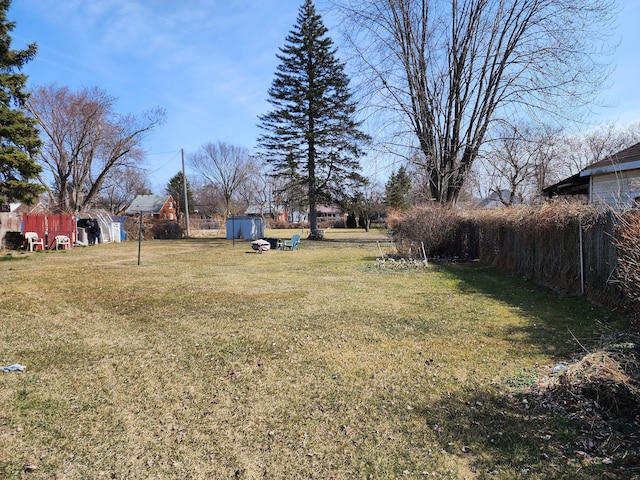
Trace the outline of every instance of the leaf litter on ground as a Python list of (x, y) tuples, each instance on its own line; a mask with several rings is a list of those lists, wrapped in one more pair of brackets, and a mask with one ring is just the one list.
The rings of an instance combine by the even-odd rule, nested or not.
[[(598, 350), (585, 352), (583, 356), (559, 368), (552, 366), (535, 370), (541, 374), (533, 385), (515, 383), (508, 378), (505, 383), (520, 390), (523, 396), (513, 395), (513, 408), (526, 417), (545, 413), (566, 418), (576, 425), (577, 435), (572, 442), (561, 445), (557, 453), (558, 458), (549, 460), (576, 464), (577, 468), (591, 464), (601, 464), (611, 467), (605, 473), (605, 479), (640, 479), (640, 336), (626, 333), (606, 340)], [(551, 440), (554, 436), (554, 431), (540, 431), (541, 438)]]

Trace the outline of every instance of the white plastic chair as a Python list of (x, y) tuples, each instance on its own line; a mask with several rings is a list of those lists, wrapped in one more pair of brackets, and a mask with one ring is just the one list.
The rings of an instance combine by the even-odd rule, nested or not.
[(64, 249), (70, 249), (71, 247), (70, 237), (63, 235), (58, 235), (56, 236), (55, 237), (55, 246), (56, 250), (60, 249), (61, 247)]
[(38, 248), (36, 247), (40, 244), (41, 250), (44, 250), (44, 239), (40, 239), (36, 232), (25, 232), (24, 237), (27, 242), (27, 246), (29, 251), (33, 251)]

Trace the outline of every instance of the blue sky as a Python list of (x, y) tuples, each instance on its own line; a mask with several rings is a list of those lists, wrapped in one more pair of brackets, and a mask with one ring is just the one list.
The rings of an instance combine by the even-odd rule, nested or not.
[(167, 122), (156, 129), (144, 143), (148, 151), (147, 164), (154, 190), (159, 192), (170, 178), (181, 169), (181, 148), (188, 154), (195, 151), (206, 142), (220, 140), (252, 149), (259, 133), (257, 116), (268, 111), (267, 92), (278, 64), (276, 52), (295, 23), (300, 1), (284, 0), (14, 0), (7, 17), (16, 23), (13, 38), (14, 48), (20, 48), (31, 42), (38, 43), (38, 56), (23, 69), (29, 76), (29, 85), (57, 84), (75, 89), (98, 86), (118, 99), (117, 112), (138, 114), (157, 105), (167, 110)]
[[(98, 86), (118, 99), (117, 112), (137, 114), (158, 106), (167, 110), (167, 122), (155, 130), (144, 144), (148, 151), (147, 164), (152, 188), (159, 194), (171, 177), (181, 169), (181, 148), (186, 154), (197, 151), (204, 143), (220, 140), (252, 149), (259, 132), (257, 116), (268, 111), (267, 93), (278, 63), (276, 54), (295, 23), (301, 0), (14, 0), (7, 17), (18, 24), (12, 34), (15, 49), (32, 42), (38, 43), (38, 56), (24, 68), (31, 85), (57, 84), (75, 89)], [(636, 26), (640, 15), (640, 3), (636, 0), (620, 0), (621, 12), (617, 34), (621, 43), (613, 60), (615, 68), (609, 87), (601, 99), (616, 106), (601, 113), (598, 119), (625, 122), (640, 122), (640, 100), (638, 50), (640, 46), (640, 29)], [(324, 16), (332, 37), (339, 43), (338, 32), (333, 30), (329, 17)], [(322, 0), (316, 0), (316, 6), (321, 14), (325, 14)]]

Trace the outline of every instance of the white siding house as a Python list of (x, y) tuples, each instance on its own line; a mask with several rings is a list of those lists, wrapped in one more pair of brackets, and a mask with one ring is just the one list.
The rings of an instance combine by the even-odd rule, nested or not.
[(544, 189), (543, 194), (549, 197), (564, 195), (586, 195), (589, 203), (608, 205), (617, 210), (640, 205), (640, 142), (600, 161), (590, 165), (578, 173)]
[(590, 175), (589, 198), (590, 203), (604, 204), (609, 205), (616, 209), (622, 209), (637, 205), (640, 200), (640, 168), (634, 171), (624, 171), (617, 173), (607, 173)]

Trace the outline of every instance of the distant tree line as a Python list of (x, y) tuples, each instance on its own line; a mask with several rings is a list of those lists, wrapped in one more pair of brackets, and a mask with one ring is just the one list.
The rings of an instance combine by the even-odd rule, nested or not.
[[(257, 118), (262, 131), (255, 151), (220, 140), (204, 142), (198, 151), (188, 153), (186, 160), (195, 173), (185, 180), (181, 171), (171, 178), (164, 191), (175, 199), (181, 212), (187, 202), (191, 211), (205, 216), (239, 214), (252, 204), (266, 213), (286, 206), (287, 211), (303, 212), (313, 232), (318, 229), (317, 207), (335, 204), (350, 214), (348, 223), (367, 228), (388, 209), (401, 212), (413, 205), (436, 203), (443, 205), (472, 204), (490, 195), (503, 205), (538, 202), (540, 189), (640, 140), (640, 124), (624, 126), (608, 125), (574, 135), (565, 126), (579, 119), (607, 76), (607, 64), (600, 55), (608, 45), (614, 0), (557, 0), (542, 2), (458, 0), (454, 2), (427, 0), (334, 0), (335, 13), (345, 20), (345, 64), (312, 0), (303, 0), (296, 20), (277, 56), (279, 64), (268, 92), (270, 110)], [(73, 90), (55, 85), (27, 87), (21, 68), (37, 54), (35, 43), (22, 50), (12, 50), (10, 33), (15, 25), (5, 17), (11, 1), (0, 0), (0, 112), (3, 143), (0, 153), (0, 201), (5, 202), (44, 199), (53, 210), (78, 213), (98, 205), (115, 213), (123, 210), (137, 194), (152, 193), (144, 167), (144, 143), (149, 133), (164, 123), (167, 114), (159, 106), (137, 115), (116, 112), (117, 99), (97, 87)], [(361, 170), (367, 149), (388, 164), (387, 173), (366, 179)], [(375, 139), (365, 133), (365, 126), (376, 132)], [(354, 86), (346, 72), (354, 73)]]

